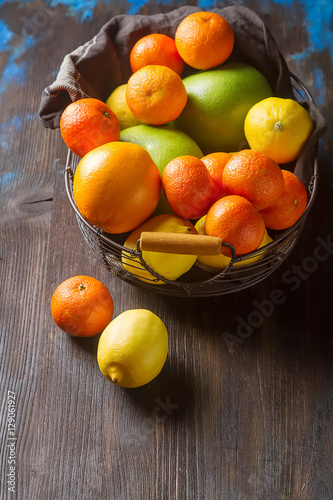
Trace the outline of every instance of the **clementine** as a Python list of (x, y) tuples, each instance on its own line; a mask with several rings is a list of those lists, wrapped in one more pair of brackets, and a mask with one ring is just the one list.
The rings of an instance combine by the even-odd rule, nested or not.
[(136, 117), (143, 123), (154, 125), (163, 125), (177, 118), (185, 107), (187, 100), (187, 92), (180, 76), (174, 71), (166, 66), (158, 65), (148, 65), (135, 72), (129, 79), (127, 83), (126, 98), (128, 105)]
[(193, 156), (187, 155), (174, 158), (166, 165), (161, 175), (162, 186), (169, 204), (174, 213), (181, 217), (189, 219), (196, 219), (206, 214), (208, 209), (214, 202), (217, 196), (217, 189), (203, 161)]
[[(205, 230), (207, 235), (220, 237), (223, 242), (233, 245), (235, 249), (236, 255), (242, 255), (254, 251), (261, 243), (265, 234), (265, 224), (261, 215), (247, 199), (241, 196), (235, 195), (230, 195), (222, 198), (215, 202), (208, 211), (205, 223)], [(222, 253), (230, 258), (231, 250), (226, 247), (222, 247)]]
[(161, 187), (160, 174), (157, 167), (146, 150), (142, 147), (134, 143), (111, 142), (93, 150), (82, 158), (77, 168), (74, 176), (73, 193), (75, 202), (79, 211), (86, 220), (107, 232), (114, 233), (122, 233), (132, 230), (148, 218), (156, 208), (160, 195)]
[(190, 66), (197, 69), (204, 70), (215, 67), (225, 62), (231, 54), (234, 46), (234, 32), (231, 26), (226, 19), (216, 13), (202, 11), (191, 14), (184, 18), (178, 26), (175, 35), (175, 41), (178, 52), (184, 61)]
[(222, 176), (224, 168), (227, 163), (232, 156), (231, 154), (223, 152), (216, 152), (205, 156), (201, 159), (206, 166), (211, 176), (217, 187), (218, 192), (217, 195), (217, 199), (221, 198), (225, 193), (222, 180)]
[(296, 175), (291, 172), (286, 170), (282, 170), (284, 181), (284, 188), (282, 194), (276, 202), (260, 212), (264, 220), (266, 227), (270, 229), (277, 230), (287, 229), (297, 222), (297, 221), (305, 211), (307, 203), (307, 192), (305, 187), (301, 180)]
[(114, 310), (114, 305), (113, 300), (106, 286), (98, 280), (89, 276), (79, 275), (70, 278), (62, 282), (56, 289), (53, 294), (51, 301), (51, 312), (53, 319), (59, 328), (72, 336), (85, 337), (90, 337), (102, 332), (111, 321)]
[[(231, 259), (222, 253), (218, 255), (198, 255), (197, 262), (206, 266), (210, 267), (214, 269), (222, 270), (230, 265)], [(254, 256), (248, 257), (248, 256), (243, 260), (238, 261), (232, 263), (233, 267), (241, 267), (245, 266), (250, 265), (262, 259), (267, 251), (264, 247), (273, 241), (266, 230), (262, 241), (257, 250), (263, 249), (260, 253), (256, 253)], [(204, 216), (198, 220), (195, 225), (195, 229), (197, 230), (198, 234), (204, 235), (206, 234), (205, 227), (206, 216)]]
[(120, 127), (118, 119), (114, 112), (103, 102), (94, 98), (88, 98), (75, 101), (67, 106), (61, 116), (60, 123), (60, 129), (61, 135), (65, 143), (70, 150), (79, 156), (82, 157), (93, 149), (99, 146), (112, 141), (118, 141), (120, 136)]
[(222, 176), (222, 180), (225, 191), (227, 195), (241, 195), (247, 199), (259, 210), (264, 209), (276, 202), (283, 192), (283, 177), (281, 169), (277, 163), (266, 155), (262, 153), (247, 149), (234, 154), (225, 166)]
[(168, 67), (180, 75), (182, 74), (185, 64), (178, 52), (174, 39), (166, 35), (157, 33), (153, 33), (140, 38), (133, 47), (130, 53), (130, 64), (133, 73), (145, 66), (150, 65), (162, 65)]

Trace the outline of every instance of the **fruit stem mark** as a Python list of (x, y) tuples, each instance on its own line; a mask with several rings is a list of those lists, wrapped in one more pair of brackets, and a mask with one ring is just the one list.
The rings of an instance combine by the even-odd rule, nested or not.
[(283, 128), (281, 121), (279, 121), (274, 124), (274, 129), (277, 131), (281, 131)]

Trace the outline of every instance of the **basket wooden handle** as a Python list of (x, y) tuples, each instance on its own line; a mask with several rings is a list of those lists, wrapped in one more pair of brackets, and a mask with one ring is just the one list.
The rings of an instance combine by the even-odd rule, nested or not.
[(140, 248), (147, 251), (171, 253), (194, 255), (217, 255), (221, 254), (222, 242), (220, 238), (212, 236), (193, 234), (174, 233), (152, 232), (142, 232), (140, 239)]

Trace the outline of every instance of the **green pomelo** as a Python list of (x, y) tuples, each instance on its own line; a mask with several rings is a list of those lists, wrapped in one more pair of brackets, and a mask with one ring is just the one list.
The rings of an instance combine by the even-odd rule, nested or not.
[(203, 157), (203, 153), (195, 141), (184, 132), (168, 126), (155, 126), (143, 124), (131, 127), (121, 131), (120, 137), (120, 141), (135, 143), (146, 149), (157, 166), (161, 175), (165, 166), (173, 159), (179, 156), (186, 155), (194, 156), (199, 158)]
[(205, 154), (216, 152), (230, 152), (237, 151), (246, 147), (246, 140), (244, 132), (244, 121), (248, 111), (253, 105), (262, 100), (273, 95), (272, 90), (267, 80), (258, 70), (251, 66), (243, 63), (226, 63), (218, 68), (193, 74), (183, 80), (188, 96), (188, 101), (182, 113), (175, 121), (176, 127), (191, 136)]
[[(141, 146), (148, 151), (152, 159), (157, 166), (161, 175), (165, 166), (173, 159), (179, 156), (185, 155), (189, 155), (202, 158), (203, 154), (201, 150), (194, 140), (185, 133), (169, 126), (155, 126), (143, 124), (131, 127), (121, 131), (120, 137), (120, 141), (135, 143)], [(159, 203), (153, 215), (165, 213), (173, 213), (162, 189)]]

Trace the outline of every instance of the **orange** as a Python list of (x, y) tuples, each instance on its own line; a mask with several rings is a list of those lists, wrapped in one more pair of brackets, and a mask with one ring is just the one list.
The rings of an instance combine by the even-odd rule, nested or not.
[(168, 67), (180, 75), (182, 74), (185, 64), (178, 52), (176, 46), (174, 39), (166, 35), (154, 33), (143, 37), (136, 42), (130, 53), (130, 64), (133, 73), (145, 66), (150, 65), (163, 65)]
[[(262, 241), (266, 231), (264, 221), (260, 214), (248, 200), (241, 196), (235, 195), (231, 195), (222, 198), (213, 204), (213, 206), (208, 211), (205, 223), (205, 230), (207, 235), (221, 237), (222, 241), (233, 245), (235, 249), (236, 255), (242, 255), (253, 251), (258, 248)], [(232, 251), (228, 248), (222, 246), (222, 253), (230, 257)]]
[(56, 289), (53, 294), (51, 301), (51, 312), (53, 319), (59, 328), (71, 335), (81, 337), (89, 337), (102, 332), (111, 321), (114, 310), (114, 305), (113, 300), (106, 286), (98, 280), (89, 276), (79, 275), (70, 278), (62, 282)]
[(60, 127), (61, 135), (65, 143), (70, 150), (79, 156), (82, 157), (90, 151), (95, 148), (111, 141), (118, 141), (120, 136), (120, 127), (118, 119), (114, 112), (103, 102), (94, 98), (86, 98), (74, 102), (67, 106), (62, 114), (60, 121)]
[(234, 46), (234, 32), (229, 22), (217, 13), (207, 12), (202, 11), (191, 14), (184, 18), (179, 25), (175, 34), (175, 41), (178, 52), (184, 61), (191, 67), (202, 70), (210, 69), (224, 63), (230, 55)]
[(296, 175), (289, 171), (282, 170), (284, 181), (284, 189), (282, 194), (274, 204), (265, 209), (260, 212), (265, 222), (266, 227), (270, 229), (277, 230), (287, 229), (297, 222), (305, 210), (307, 203), (307, 192), (305, 187), (301, 180)]
[(160, 196), (161, 184), (159, 171), (149, 154), (143, 147), (133, 143), (111, 142), (93, 150), (82, 158), (77, 168), (74, 176), (73, 195), (78, 209), (84, 218), (91, 223), (107, 232), (114, 233), (122, 233), (132, 230), (144, 221), (152, 214), (156, 207)]
[(203, 161), (193, 156), (187, 155), (174, 158), (166, 165), (161, 175), (162, 186), (169, 204), (174, 213), (181, 217), (188, 219), (195, 219), (201, 217), (206, 214), (208, 209), (214, 202), (217, 196), (217, 189)]
[(222, 180), (226, 194), (231, 195), (241, 195), (247, 199), (259, 210), (264, 209), (276, 202), (283, 192), (283, 177), (281, 169), (276, 162), (264, 154), (249, 149), (235, 153), (225, 166), (222, 176)]
[(144, 123), (154, 125), (163, 125), (177, 118), (185, 107), (187, 100), (187, 92), (180, 76), (173, 70), (165, 66), (159, 65), (148, 65), (135, 72), (129, 79), (127, 84), (126, 97), (127, 103), (130, 108), (137, 119)]
[(223, 152), (216, 152), (205, 156), (201, 159), (206, 166), (212, 178), (216, 185), (218, 190), (217, 199), (221, 198), (225, 193), (222, 180), (222, 175), (224, 168), (226, 164), (232, 156), (231, 154)]

